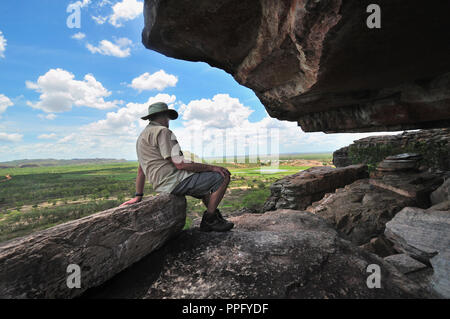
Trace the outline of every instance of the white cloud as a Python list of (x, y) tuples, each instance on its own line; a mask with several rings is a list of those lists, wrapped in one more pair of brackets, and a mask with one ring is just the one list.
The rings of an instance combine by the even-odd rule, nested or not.
[(51, 134), (42, 134), (38, 136), (38, 139), (56, 139), (57, 137), (58, 136), (54, 133), (49, 133)]
[(4, 113), (8, 107), (13, 105), (12, 101), (6, 96), (2, 94), (0, 94), (0, 114)]
[(40, 109), (48, 113), (55, 112), (62, 112), (71, 110), (73, 106), (84, 106), (99, 109), (108, 109), (117, 107), (122, 101), (105, 101), (104, 98), (110, 96), (111, 92), (104, 88), (102, 84), (96, 80), (92, 74), (85, 75), (82, 81), (75, 80), (74, 74), (62, 69), (50, 69), (46, 74), (39, 77), (36, 83), (28, 81), (26, 81), (27, 88), (32, 89), (40, 93), (40, 100), (34, 103), (27, 100), (27, 105), (36, 109)]
[(42, 119), (45, 119), (52, 120), (56, 119), (57, 116), (55, 114), (51, 113), (47, 114), (38, 114), (38, 117)]
[(168, 87), (175, 87), (178, 81), (177, 77), (173, 75), (167, 74), (164, 70), (160, 70), (160, 71), (150, 74), (147, 72), (132, 80), (132, 82), (129, 86), (141, 92), (145, 90), (152, 90), (157, 89), (155, 90), (161, 91)]
[(200, 127), (206, 127), (222, 129), (237, 127), (248, 125), (248, 118), (253, 111), (248, 107), (243, 105), (237, 98), (233, 98), (226, 94), (217, 94), (211, 99), (192, 100), (189, 104), (181, 106), (180, 111), (185, 122), (185, 126)]
[(78, 128), (76, 133), (71, 133), (62, 137), (47, 147), (53, 148), (57, 158), (61, 158), (61, 156), (76, 157), (81, 153), (88, 157), (100, 157), (123, 158), (131, 159), (136, 158), (136, 152), (135, 148), (137, 137), (148, 122), (140, 119), (147, 114), (148, 106), (153, 103), (161, 101), (167, 103), (172, 109), (177, 98), (173, 95), (163, 94), (158, 94), (155, 96), (151, 97), (144, 103), (130, 103), (116, 111), (107, 113), (104, 119), (84, 125)]
[[(112, 14), (104, 16), (100, 15), (95, 16), (91, 16), (94, 21), (98, 24), (102, 25), (107, 21), (112, 25), (118, 28), (123, 26), (123, 22), (133, 20), (139, 16), (142, 16), (143, 12), (143, 2), (135, 0), (123, 0), (115, 3), (112, 7)], [(103, 1), (98, 4), (98, 7), (103, 7), (108, 4), (113, 4), (109, 1)]]
[(5, 52), (7, 44), (7, 41), (2, 32), (1, 30), (0, 33), (0, 58), (5, 58), (4, 52)]
[(1, 132), (0, 133), (0, 141), (11, 142), (19, 142), (22, 140), (23, 136), (24, 135), (13, 133), (15, 134), (9, 134)]
[(90, 4), (91, 0), (83, 0), (81, 1), (77, 1), (73, 3), (71, 3), (70, 2), (69, 7), (78, 7), (82, 8), (88, 6)]
[(132, 138), (136, 138), (139, 132), (138, 129), (147, 125), (147, 122), (140, 119), (147, 114), (149, 105), (158, 102), (164, 102), (168, 104), (170, 108), (173, 108), (173, 103), (175, 103), (176, 99), (175, 95), (159, 94), (149, 98), (147, 102), (142, 104), (138, 103), (129, 103), (124, 107), (115, 112), (111, 112), (107, 113), (106, 118), (90, 124), (83, 127), (83, 131), (90, 134), (106, 136), (117, 135), (127, 136)]
[(85, 38), (87, 36), (84, 33), (80, 32), (77, 33), (72, 36), (72, 39), (81, 40)]
[(92, 18), (97, 24), (102, 25), (107, 21), (108, 17), (96, 16), (91, 16)]
[(109, 18), (109, 23), (116, 27), (122, 27), (122, 21), (127, 21), (132, 20), (142, 14), (143, 10), (143, 2), (135, 0), (123, 0), (117, 3), (112, 7), (113, 13)]
[[(149, 98), (145, 103), (128, 103), (123, 107), (106, 114), (103, 119), (70, 130), (65, 136), (59, 130), (52, 133), (40, 135), (40, 143), (22, 143), (16, 144), (0, 143), (0, 155), (3, 159), (8, 158), (13, 159), (29, 157), (40, 158), (54, 157), (59, 158), (76, 158), (81, 154), (85, 157), (102, 157), (136, 159), (136, 140), (142, 130), (149, 122), (139, 119), (145, 115), (150, 104), (160, 101), (166, 102), (171, 109), (180, 104), (179, 111), (181, 115), (176, 126), (171, 121), (171, 128), (176, 135), (183, 150), (187, 150), (202, 156), (221, 156), (222, 149), (227, 148), (227, 155), (232, 155), (235, 149), (231, 139), (223, 143), (223, 131), (231, 138), (236, 137), (238, 154), (242, 155), (246, 146), (252, 155), (257, 148), (260, 154), (266, 154), (268, 149), (267, 136), (278, 137), (270, 133), (274, 132), (278, 134), (281, 153), (331, 151), (349, 144), (355, 139), (374, 134), (342, 134), (304, 133), (295, 122), (279, 121), (266, 115), (256, 122), (250, 122), (249, 117), (254, 111), (235, 98), (231, 97), (227, 94), (219, 94), (209, 99), (194, 100), (182, 105), (177, 101), (175, 96), (161, 93)], [(8, 141), (21, 141), (21, 134), (8, 134)], [(6, 140), (6, 133), (0, 139)], [(36, 82), (35, 87), (41, 87)], [(255, 132), (259, 135), (256, 139)], [(2, 130), (7, 131), (6, 127)]]
[(120, 38), (115, 40), (115, 43), (105, 40), (100, 41), (99, 46), (94, 46), (88, 43), (86, 46), (89, 51), (94, 54), (98, 53), (102, 55), (112, 56), (116, 57), (123, 58), (130, 56), (130, 54), (132, 41), (127, 38)]

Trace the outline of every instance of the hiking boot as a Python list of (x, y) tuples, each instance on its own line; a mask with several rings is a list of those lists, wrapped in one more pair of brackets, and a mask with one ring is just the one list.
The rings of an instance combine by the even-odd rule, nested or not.
[(200, 226), (200, 230), (203, 231), (208, 232), (212, 231), (221, 232), (225, 232), (230, 230), (233, 228), (234, 224), (226, 221), (223, 219), (219, 218), (218, 214), (214, 214), (211, 216), (209, 215), (205, 212), (203, 215), (202, 220)]
[(225, 219), (222, 215), (219, 209), (215, 209), (217, 210), (215, 212), (219, 219), (226, 223), (232, 224), (234, 227), (234, 223), (231, 222)]

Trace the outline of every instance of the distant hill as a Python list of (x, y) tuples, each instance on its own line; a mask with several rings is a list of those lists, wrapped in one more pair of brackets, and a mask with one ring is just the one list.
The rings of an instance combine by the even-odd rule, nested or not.
[(17, 160), (5, 162), (0, 162), (0, 168), (5, 168), (18, 167), (22, 168), (29, 167), (36, 167), (55, 166), (76, 165), (99, 164), (124, 163), (129, 162), (124, 159), (110, 159), (96, 158), (94, 159), (72, 159), (68, 160), (48, 159), (27, 159)]

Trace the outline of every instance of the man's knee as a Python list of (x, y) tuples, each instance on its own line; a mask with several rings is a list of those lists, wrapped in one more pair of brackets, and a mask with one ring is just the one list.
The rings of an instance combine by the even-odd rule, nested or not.
[(229, 175), (225, 175), (223, 178), (223, 183), (227, 185), (228, 186), (230, 182), (230, 177)]

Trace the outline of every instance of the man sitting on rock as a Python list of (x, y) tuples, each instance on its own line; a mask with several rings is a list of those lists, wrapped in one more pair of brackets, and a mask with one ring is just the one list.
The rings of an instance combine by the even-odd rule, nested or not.
[(228, 231), (235, 225), (225, 219), (217, 208), (222, 199), (229, 184), (231, 174), (228, 169), (222, 167), (192, 162), (185, 159), (175, 136), (169, 128), (169, 121), (178, 119), (178, 114), (174, 109), (169, 109), (166, 103), (158, 102), (149, 106), (147, 116), (141, 118), (150, 121), (138, 138), (136, 147), (139, 166), (136, 181), (136, 197), (126, 202), (122, 206), (142, 201), (145, 181), (145, 176), (153, 186), (154, 190), (159, 193), (169, 193), (180, 196), (189, 195), (202, 200), (207, 209), (204, 213), (200, 227), (201, 231)]

